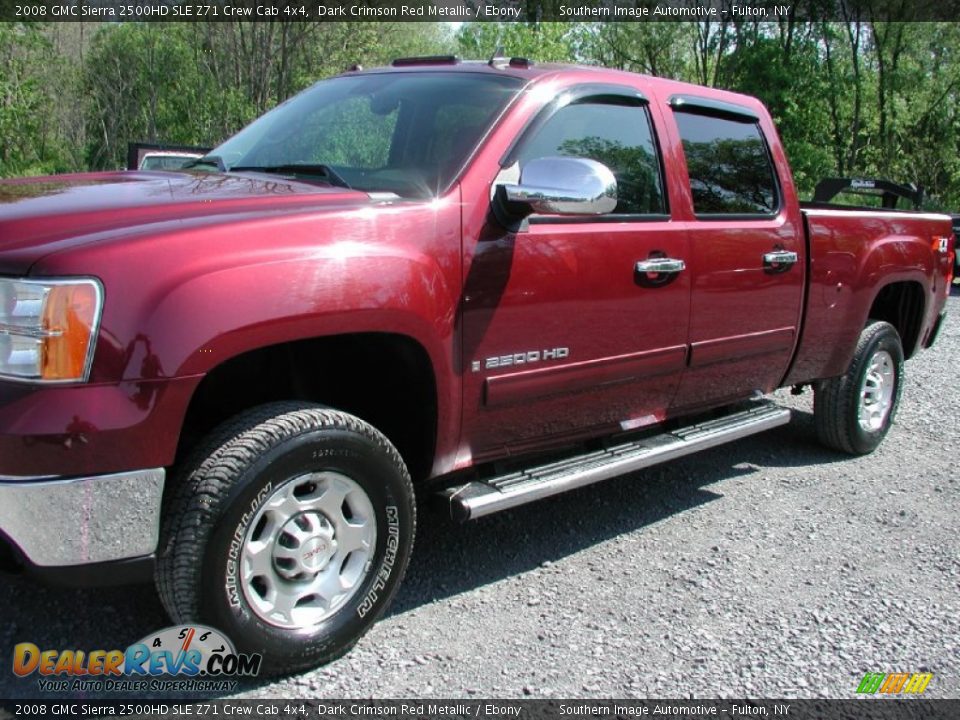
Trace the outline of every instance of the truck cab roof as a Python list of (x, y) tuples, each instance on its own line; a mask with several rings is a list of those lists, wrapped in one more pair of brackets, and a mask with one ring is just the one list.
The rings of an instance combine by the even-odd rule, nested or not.
[(484, 73), (513, 76), (538, 84), (568, 77), (578, 78), (583, 82), (611, 82), (651, 88), (661, 94), (691, 94), (741, 105), (765, 112), (764, 105), (754, 97), (726, 90), (711, 88), (681, 81), (623, 70), (569, 63), (540, 63), (524, 58), (497, 57), (487, 61), (462, 59), (455, 56), (430, 56), (395, 59), (390, 65), (363, 69), (357, 66), (343, 75), (413, 72)]

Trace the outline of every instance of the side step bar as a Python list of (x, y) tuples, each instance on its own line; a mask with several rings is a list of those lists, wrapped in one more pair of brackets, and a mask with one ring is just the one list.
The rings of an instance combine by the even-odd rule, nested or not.
[(786, 424), (790, 421), (790, 410), (765, 401), (756, 407), (659, 435), (610, 447), (606, 449), (480, 481), (475, 481), (441, 491), (440, 495), (449, 501), (451, 514), (454, 519), (464, 521), (477, 518), (579, 487), (624, 474), (687, 455)]

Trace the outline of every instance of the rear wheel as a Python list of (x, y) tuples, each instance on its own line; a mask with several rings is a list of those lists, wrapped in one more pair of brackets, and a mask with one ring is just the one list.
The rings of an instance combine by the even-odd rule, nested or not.
[(242, 652), (262, 652), (267, 673), (293, 672), (332, 660), (349, 650), (388, 606), (402, 579), (412, 547), (415, 527), (414, 495), (407, 470), (395, 448), (373, 427), (346, 413), (298, 403), (275, 403), (243, 413), (214, 432), (186, 465), (167, 507), (158, 560), (157, 581), (162, 601), (176, 623), (205, 623), (223, 631)]
[(871, 453), (884, 438), (893, 422), (902, 387), (904, 357), (900, 336), (891, 324), (873, 320), (861, 333), (855, 353), (847, 373), (842, 376), (820, 382), (816, 388), (814, 408), (815, 422), (819, 439), (827, 446), (855, 455)]

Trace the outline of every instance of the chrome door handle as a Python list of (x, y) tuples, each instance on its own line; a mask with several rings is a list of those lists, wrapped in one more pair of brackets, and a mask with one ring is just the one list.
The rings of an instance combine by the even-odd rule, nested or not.
[(785, 266), (795, 264), (798, 260), (798, 255), (795, 251), (777, 250), (763, 254), (763, 262), (765, 267), (776, 266)]
[(642, 261), (638, 261), (635, 267), (635, 271), (639, 273), (654, 273), (665, 274), (682, 272), (685, 268), (685, 263), (683, 259), (663, 258), (658, 257)]

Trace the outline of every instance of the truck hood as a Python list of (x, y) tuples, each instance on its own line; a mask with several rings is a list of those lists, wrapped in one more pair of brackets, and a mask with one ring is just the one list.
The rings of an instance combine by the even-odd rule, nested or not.
[(0, 182), (0, 274), (25, 275), (31, 266), (46, 255), (153, 224), (202, 219), (208, 220), (225, 215), (293, 211), (300, 209), (344, 209), (374, 202), (367, 193), (322, 184), (306, 183), (256, 174), (172, 173), (137, 171), (49, 176)]

